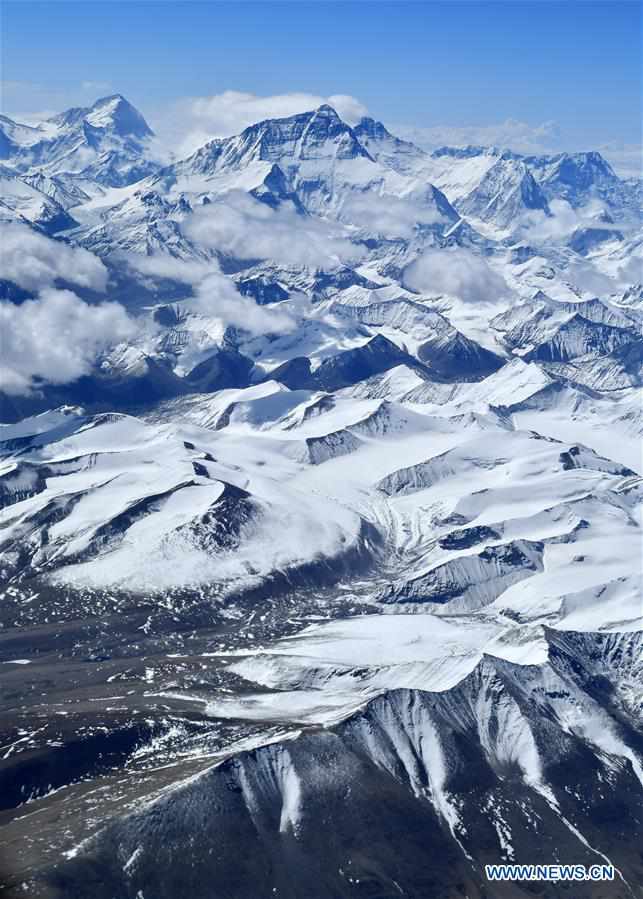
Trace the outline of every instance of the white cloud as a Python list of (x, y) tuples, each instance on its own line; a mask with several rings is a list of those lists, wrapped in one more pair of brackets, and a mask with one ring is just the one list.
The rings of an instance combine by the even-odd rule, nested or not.
[(216, 259), (209, 262), (194, 260), (186, 260), (160, 253), (150, 256), (146, 256), (136, 253), (128, 253), (121, 257), (129, 267), (134, 269), (139, 273), (162, 279), (167, 279), (190, 285), (195, 285), (202, 281), (210, 274), (221, 272)]
[(616, 281), (600, 271), (595, 265), (588, 261), (579, 261), (575, 260), (570, 263), (565, 273), (568, 280), (584, 293), (595, 297), (608, 296), (616, 291), (618, 285)]
[(404, 281), (411, 288), (430, 294), (448, 294), (469, 303), (483, 304), (492, 302), (508, 294), (508, 286), (502, 277), (496, 272), (492, 270), (485, 260), (464, 249), (455, 247), (447, 249), (432, 249), (425, 252), (404, 271)]
[(393, 128), (394, 132), (424, 148), (431, 149), (442, 146), (466, 146), (471, 145), (494, 146), (512, 149), (522, 153), (535, 154), (555, 151), (560, 147), (561, 133), (559, 125), (552, 120), (535, 125), (507, 118), (504, 122), (482, 125), (458, 126), (441, 125), (425, 128), (401, 125)]
[(303, 266), (312, 268), (331, 267), (359, 260), (362, 251), (350, 242), (336, 225), (319, 219), (299, 214), (291, 203), (287, 202), (274, 209), (241, 191), (231, 191), (218, 201), (201, 207), (185, 222), (183, 229), (187, 236), (205, 248), (227, 254), (238, 259), (269, 259), (281, 266)]
[(287, 313), (275, 308), (268, 308), (257, 305), (252, 298), (241, 295), (232, 281), (221, 274), (210, 274), (196, 286), (194, 308), (203, 314), (221, 319), (224, 324), (246, 330), (252, 334), (281, 333), (293, 331), (296, 324), (293, 318)]
[(568, 239), (576, 229), (592, 227), (604, 230), (621, 230), (620, 226), (609, 221), (604, 221), (605, 210), (603, 205), (598, 200), (592, 201), (584, 207), (574, 209), (566, 200), (556, 199), (549, 202), (550, 216), (539, 210), (525, 214), (516, 231), (525, 240), (536, 243)]
[(137, 326), (118, 303), (87, 304), (71, 291), (44, 288), (36, 299), (17, 305), (7, 302), (0, 302), (0, 383), (4, 391), (10, 394), (29, 394), (40, 380), (55, 384), (68, 383), (89, 372), (98, 354), (111, 346), (132, 337)]
[(616, 174), (623, 178), (641, 178), (643, 175), (643, 146), (640, 144), (630, 144), (614, 141), (600, 146), (597, 148), (612, 166)]
[(635, 284), (640, 283), (643, 271), (643, 263), (640, 257), (630, 257), (623, 265), (617, 267), (609, 274), (600, 270), (591, 259), (573, 259), (565, 272), (565, 277), (587, 296), (603, 298), (622, 291)]
[(192, 286), (194, 298), (186, 302), (189, 308), (203, 315), (220, 319), (223, 324), (242, 328), (254, 335), (278, 332), (289, 332), (296, 326), (292, 316), (280, 309), (257, 306), (253, 299), (239, 293), (234, 282), (222, 273), (216, 261), (203, 262), (179, 259), (164, 255), (144, 256), (129, 254), (126, 259), (129, 265), (144, 274), (171, 279)]
[(70, 246), (60, 241), (52, 240), (24, 225), (0, 225), (0, 242), (2, 249), (0, 256), (0, 278), (12, 281), (25, 290), (35, 291), (53, 284), (57, 278), (85, 287), (100, 291), (106, 288), (108, 272), (102, 262), (90, 252), (84, 249)]
[(388, 238), (408, 238), (412, 236), (416, 225), (430, 225), (444, 222), (443, 218), (436, 209), (415, 199), (409, 198), (400, 198), (389, 195), (383, 196), (365, 192), (350, 194), (341, 208), (342, 220), (362, 228), (368, 229), (369, 233)]
[(325, 103), (333, 106), (341, 117), (350, 124), (355, 124), (368, 111), (356, 98), (346, 95), (334, 95), (326, 97), (313, 94), (297, 92), (270, 96), (263, 96), (231, 90), (207, 97), (186, 98), (176, 102), (171, 109), (151, 119), (152, 127), (170, 149), (180, 157), (188, 155), (213, 138), (235, 135), (250, 125), (265, 119), (286, 117), (312, 110)]
[(643, 280), (643, 260), (640, 250), (637, 255), (634, 255), (617, 268), (616, 276), (620, 285), (628, 286), (636, 284), (640, 284)]

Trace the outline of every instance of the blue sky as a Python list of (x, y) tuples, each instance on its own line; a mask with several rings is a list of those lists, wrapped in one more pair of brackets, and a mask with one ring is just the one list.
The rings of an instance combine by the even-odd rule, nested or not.
[(641, 14), (638, 2), (608, 2), (508, 0), (504, 2), (375, 2), (207, 2), (142, 0), (66, 2), (5, 1), (3, 5), (3, 46), (4, 112), (31, 114), (89, 102), (102, 93), (121, 92), (154, 121), (171, 102), (187, 97), (218, 95), (228, 89), (266, 96), (296, 91), (322, 96), (345, 93), (356, 97), (376, 118), (424, 129), (458, 129), (496, 125), (511, 120), (536, 129), (548, 122), (555, 138), (574, 147), (640, 143), (640, 70)]

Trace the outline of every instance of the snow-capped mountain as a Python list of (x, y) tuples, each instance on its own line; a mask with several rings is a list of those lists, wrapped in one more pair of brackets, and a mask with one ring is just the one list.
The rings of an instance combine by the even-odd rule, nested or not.
[(549, 199), (564, 199), (576, 208), (586, 205), (590, 200), (597, 199), (603, 201), (607, 206), (615, 209), (632, 204), (632, 198), (628, 196), (628, 185), (624, 186), (607, 161), (598, 152), (564, 153), (549, 157), (528, 157), (525, 161), (533, 171), (542, 189)]
[(63, 181), (96, 183), (108, 187), (118, 187), (133, 183), (159, 167), (146, 157), (146, 142), (154, 135), (142, 116), (123, 96), (115, 95), (97, 100), (94, 106), (73, 108), (44, 121), (36, 127), (21, 125), (4, 116), (0, 117), (0, 157), (19, 174), (34, 173), (46, 176), (64, 176)]
[(546, 197), (526, 165), (519, 160), (499, 158), (497, 162), (487, 171), (477, 186), (459, 200), (459, 211), (463, 214), (494, 223), (501, 228), (508, 228), (523, 212), (533, 210), (549, 215), (549, 209)]
[(46, 233), (51, 234), (74, 227), (78, 224), (66, 210), (65, 205), (56, 200), (56, 194), (60, 192), (55, 189), (49, 194), (28, 181), (16, 177), (11, 169), (0, 167), (0, 189), (2, 198), (0, 202), (0, 222), (31, 225), (41, 228)]
[[(407, 895), (519, 899), (522, 887), (485, 881), (486, 862), (614, 864), (619, 878), (610, 884), (575, 884), (577, 897), (632, 897), (642, 880), (641, 581), (643, 316), (639, 184), (619, 179), (598, 153), (529, 157), (502, 148), (466, 147), (425, 152), (368, 117), (351, 126), (329, 105), (284, 118), (262, 121), (161, 168), (150, 154), (151, 131), (138, 112), (119, 94), (31, 127), (2, 118), (0, 188), (2, 353), (0, 361), (0, 647), (7, 700), (1, 704), (0, 824), (12, 861), (0, 870), (2, 888), (43, 897), (212, 897), (212, 888), (239, 899)], [(555, 899), (561, 887), (549, 883), (540, 892)]]

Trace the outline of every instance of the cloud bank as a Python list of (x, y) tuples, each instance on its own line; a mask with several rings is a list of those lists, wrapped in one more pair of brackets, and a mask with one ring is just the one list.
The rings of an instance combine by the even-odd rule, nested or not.
[(55, 281), (59, 279), (99, 291), (106, 290), (108, 272), (102, 262), (89, 251), (50, 239), (26, 226), (14, 224), (0, 225), (0, 244), (2, 248), (0, 255), (0, 278), (12, 281), (25, 290), (36, 291), (44, 287), (53, 285)]
[(394, 132), (426, 149), (433, 149), (443, 146), (464, 146), (473, 145), (507, 147), (522, 153), (533, 154), (556, 151), (559, 147), (561, 138), (561, 128), (555, 121), (547, 121), (534, 126), (511, 118), (499, 123), (464, 126), (437, 125), (425, 128), (402, 125), (393, 128)]
[(137, 326), (118, 303), (87, 304), (71, 291), (48, 287), (41, 290), (38, 298), (17, 305), (7, 302), (0, 302), (0, 383), (5, 392), (14, 395), (31, 393), (39, 383), (65, 384), (89, 373), (98, 354), (112, 346), (133, 336)]
[(430, 225), (443, 223), (444, 219), (437, 210), (412, 198), (401, 198), (389, 195), (381, 196), (366, 192), (362, 194), (356, 193), (348, 197), (341, 210), (341, 220), (358, 227), (367, 229), (369, 233), (385, 238), (411, 238), (417, 225)]
[(102, 262), (90, 252), (44, 236), (26, 226), (10, 224), (0, 226), (0, 278), (9, 280), (37, 296), (19, 305), (9, 302), (0, 302), (0, 389), (14, 395), (31, 393), (41, 383), (61, 384), (73, 381), (90, 371), (98, 355), (119, 342), (132, 338), (139, 329), (120, 304), (111, 301), (91, 306), (70, 290), (56, 289), (54, 285), (58, 279), (98, 291), (106, 290), (108, 273)]
[(281, 266), (303, 266), (311, 268), (333, 267), (358, 260), (363, 252), (348, 240), (340, 229), (332, 223), (299, 214), (291, 202), (284, 202), (276, 210), (240, 191), (231, 191), (219, 200), (201, 207), (185, 222), (183, 229), (187, 236), (205, 248), (240, 259), (269, 259)]
[(485, 260), (462, 248), (432, 249), (425, 252), (404, 271), (404, 283), (413, 289), (430, 294), (447, 294), (458, 298), (467, 303), (482, 304), (492, 302), (508, 294), (509, 290), (505, 281), (498, 273), (492, 270)]

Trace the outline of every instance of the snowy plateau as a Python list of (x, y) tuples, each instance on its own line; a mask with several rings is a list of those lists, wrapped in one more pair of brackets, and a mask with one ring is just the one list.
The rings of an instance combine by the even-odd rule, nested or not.
[[(348, 124), (330, 107), (256, 123), (237, 136), (212, 140), (185, 159), (164, 156), (143, 116), (119, 94), (30, 125), (0, 118), (0, 892), (49, 899), (517, 899), (524, 896), (617, 899), (643, 896), (642, 434), (643, 290), (642, 181), (620, 178), (597, 151), (530, 157), (497, 147), (445, 147), (427, 153), (368, 117)], [(615, 880), (603, 883), (488, 883), (484, 865), (509, 862), (615, 865)]]

